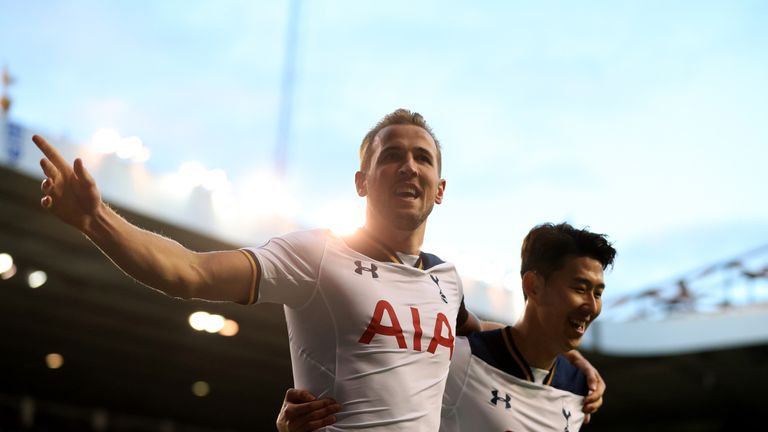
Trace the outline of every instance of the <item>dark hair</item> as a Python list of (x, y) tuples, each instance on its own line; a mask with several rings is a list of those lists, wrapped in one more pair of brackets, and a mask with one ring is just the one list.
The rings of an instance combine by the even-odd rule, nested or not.
[(441, 147), (439, 142), (431, 128), (421, 114), (406, 109), (400, 108), (386, 115), (365, 135), (360, 147), (360, 158), (361, 166), (360, 171), (366, 172), (370, 166), (371, 162), (371, 153), (370, 148), (378, 133), (383, 129), (389, 126), (396, 125), (411, 125), (420, 127), (426, 131), (432, 138), (436, 144), (438, 173), (441, 173)]
[(613, 263), (616, 251), (608, 241), (605, 234), (598, 234), (590, 232), (586, 228), (579, 230), (567, 223), (554, 224), (546, 223), (537, 226), (530, 230), (524, 240), (521, 251), (521, 276), (530, 271), (535, 271), (546, 279), (554, 272), (562, 268), (565, 264), (565, 259), (571, 257), (591, 257), (601, 263), (604, 270)]

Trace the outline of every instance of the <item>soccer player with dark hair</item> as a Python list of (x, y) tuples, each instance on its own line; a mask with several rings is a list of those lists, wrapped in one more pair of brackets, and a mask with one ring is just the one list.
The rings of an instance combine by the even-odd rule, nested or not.
[(584, 374), (565, 359), (563, 354), (577, 348), (588, 327), (601, 312), (605, 269), (613, 264), (616, 251), (603, 235), (577, 229), (566, 223), (540, 225), (533, 228), (524, 239), (521, 254), (522, 287), (526, 302), (524, 313), (514, 325), (497, 330), (474, 333), (457, 341), (443, 400), (441, 432), (488, 430), (578, 430), (585, 418), (581, 408), (588, 389)]

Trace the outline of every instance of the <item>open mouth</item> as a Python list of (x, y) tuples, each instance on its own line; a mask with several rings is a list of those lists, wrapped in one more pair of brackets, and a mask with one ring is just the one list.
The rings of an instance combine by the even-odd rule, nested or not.
[(400, 198), (407, 199), (415, 199), (420, 198), (421, 194), (417, 187), (412, 185), (402, 185), (397, 187), (395, 191), (395, 195)]
[(570, 318), (569, 323), (574, 330), (576, 330), (576, 332), (580, 334), (584, 334), (586, 330), (588, 325), (588, 321), (586, 320), (577, 320), (571, 319)]

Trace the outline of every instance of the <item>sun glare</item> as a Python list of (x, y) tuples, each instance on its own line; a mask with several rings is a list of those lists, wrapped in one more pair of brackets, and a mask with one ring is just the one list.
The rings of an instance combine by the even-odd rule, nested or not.
[(332, 202), (321, 209), (318, 213), (315, 225), (329, 228), (334, 233), (342, 236), (354, 233), (359, 227), (363, 226), (365, 218), (365, 209), (364, 200), (353, 199), (351, 200), (343, 200)]

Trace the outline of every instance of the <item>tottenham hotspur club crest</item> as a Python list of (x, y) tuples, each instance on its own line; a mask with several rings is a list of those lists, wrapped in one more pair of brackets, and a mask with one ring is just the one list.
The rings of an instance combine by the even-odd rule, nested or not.
[(366, 272), (370, 272), (370, 273), (373, 279), (378, 278), (377, 267), (375, 264), (371, 263), (370, 267), (365, 267), (363, 266), (361, 260), (357, 260), (353, 262), (356, 265), (356, 269), (354, 270), (358, 275), (362, 275), (364, 271)]
[(566, 410), (565, 408), (562, 408), (562, 413), (564, 417), (566, 422), (566, 426), (565, 427), (564, 432), (570, 432), (569, 425), (569, 419), (571, 416), (571, 412)]
[(442, 290), (439, 284), (439, 278), (435, 276), (430, 274), (430, 277), (437, 286), (438, 287), (440, 296), (443, 302), (447, 304), (448, 303), (447, 299)]

